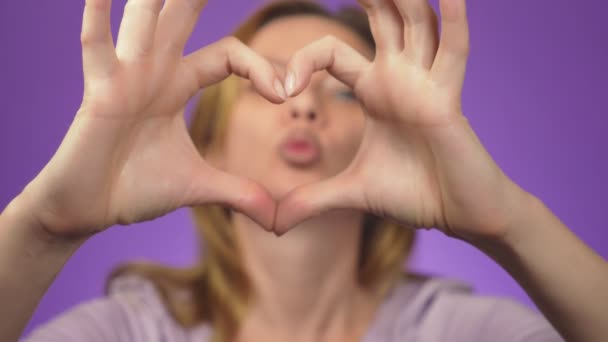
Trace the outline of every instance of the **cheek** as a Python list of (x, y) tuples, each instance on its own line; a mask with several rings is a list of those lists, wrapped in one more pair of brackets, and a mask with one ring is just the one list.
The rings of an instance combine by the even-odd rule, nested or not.
[(228, 172), (238, 175), (255, 178), (257, 174), (264, 165), (268, 165), (269, 152), (272, 148), (273, 144), (273, 139), (271, 123), (267, 115), (258, 111), (254, 112), (246, 109), (257, 108), (245, 102), (247, 101), (239, 101), (230, 115), (230, 119), (226, 138), (225, 155), (227, 162), (226, 168)]
[(339, 169), (344, 169), (355, 157), (361, 143), (365, 127), (365, 118), (363, 113), (348, 113), (353, 114), (343, 120), (340, 125), (336, 125), (334, 134), (329, 134), (332, 138), (331, 141), (328, 141), (327, 146), (331, 146), (332, 149), (331, 154), (336, 157), (331, 159), (335, 162), (335, 167)]

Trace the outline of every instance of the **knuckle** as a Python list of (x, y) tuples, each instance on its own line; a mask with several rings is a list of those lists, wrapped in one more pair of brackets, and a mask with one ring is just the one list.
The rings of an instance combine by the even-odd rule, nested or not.
[(455, 39), (447, 40), (444, 42), (447, 50), (452, 54), (459, 55), (468, 55), (470, 50), (470, 44), (468, 39), (458, 37), (460, 38)]
[(456, 45), (455, 49), (462, 55), (469, 55), (470, 51), (470, 45), (468, 40), (463, 40)]
[(87, 0), (85, 4), (85, 8), (95, 11), (109, 11), (111, 6), (110, 1), (106, 0)]
[(321, 50), (331, 51), (332, 54), (335, 53), (336, 49), (343, 47), (343, 43), (344, 44), (341, 40), (336, 37), (332, 35), (327, 35), (329, 36), (325, 36), (325, 37), (320, 45)]
[(331, 35), (324, 37), (324, 42), (326, 43), (322, 44), (322, 49), (326, 51), (324, 52), (332, 56), (336, 54), (336, 50), (337, 50), (343, 47), (342, 44), (344, 44), (343, 42), (336, 37)]
[(89, 33), (83, 31), (80, 36), (80, 40), (81, 44), (83, 47), (87, 47), (92, 45), (99, 41), (98, 40), (93, 34)]
[(187, 8), (195, 12), (199, 12), (203, 10), (206, 6), (208, 2), (208, 0), (185, 0), (183, 1), (182, 1)]
[(322, 38), (322, 42), (328, 46), (333, 46), (337, 45), (339, 41), (338, 38), (333, 35), (327, 35)]
[(470, 52), (471, 49), (469, 44), (467, 44), (463, 49), (463, 54), (467, 56), (471, 53)]
[(157, 16), (160, 12), (162, 5), (162, 1), (158, 1), (154, 0), (155, 1), (141, 0), (128, 0), (125, 6), (125, 11), (142, 11), (152, 15)]
[(220, 42), (220, 45), (226, 49), (226, 50), (231, 51), (242, 48), (244, 44), (237, 38), (233, 36), (228, 36), (223, 38), (222, 38)]

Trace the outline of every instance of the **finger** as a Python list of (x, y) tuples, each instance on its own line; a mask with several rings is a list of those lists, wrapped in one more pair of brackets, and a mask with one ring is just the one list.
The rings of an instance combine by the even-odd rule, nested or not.
[(117, 54), (120, 59), (133, 60), (141, 56), (149, 55), (153, 49), (154, 43), (154, 38), (158, 17), (162, 4), (163, 0), (128, 0), (125, 6), (123, 17), (120, 28), (117, 43)]
[(396, 0), (395, 2), (404, 22), (404, 36), (405, 54), (418, 65), (421, 65), (428, 69), (430, 69), (437, 51), (438, 39), (438, 34), (437, 17), (432, 7), (429, 5), (428, 0)]
[(276, 73), (275, 69), (271, 63), (256, 53), (236, 38), (232, 37), (227, 37), (213, 44), (199, 50), (191, 54), (184, 58), (184, 62), (188, 65), (192, 67), (197, 77), (199, 89), (203, 88), (220, 81), (224, 79), (233, 73), (241, 77), (249, 79), (260, 94), (273, 103), (282, 103), (286, 97), (282, 83)]
[(356, 182), (352, 182), (345, 172), (335, 177), (320, 182), (298, 187), (289, 193), (282, 199), (278, 205), (274, 228), (275, 234), (282, 235), (300, 223), (308, 219), (336, 209), (362, 209), (360, 198)]
[(84, 9), (81, 37), (83, 58), (83, 66), (85, 73), (85, 77), (90, 74), (101, 75), (108, 74), (114, 67), (117, 61), (110, 26), (111, 0), (87, 0)]
[(276, 207), (275, 202), (270, 194), (264, 187), (253, 181), (237, 177), (211, 167), (204, 163), (201, 167), (201, 177), (196, 180), (193, 185), (193, 189), (188, 203), (184, 205), (193, 206), (211, 204), (216, 204), (228, 207), (246, 215), (261, 226), (267, 231), (271, 231), (274, 220)]
[(160, 14), (157, 31), (156, 42), (157, 47), (163, 51), (168, 51), (181, 56), (185, 46), (197, 22), (201, 12), (208, 2), (207, 0), (166, 0), (166, 4)]
[(465, 76), (467, 59), (469, 52), (469, 33), (465, 0), (441, 0), (440, 5), (442, 28), (441, 37), (437, 54), (431, 70), (431, 75), (439, 84), (457, 87), (462, 87)]
[(314, 42), (305, 47), (292, 56), (287, 66), (287, 74), (285, 80), (285, 89), (288, 96), (294, 96), (298, 94), (307, 86), (310, 81), (312, 74), (317, 71), (326, 70), (333, 76), (348, 86), (354, 88), (363, 70), (371, 63), (352, 47), (334, 37), (330, 36)]
[(403, 21), (395, 5), (392, 0), (357, 0), (365, 10), (368, 16), (372, 33), (375, 41), (378, 54), (389, 52), (397, 52), (403, 50)]

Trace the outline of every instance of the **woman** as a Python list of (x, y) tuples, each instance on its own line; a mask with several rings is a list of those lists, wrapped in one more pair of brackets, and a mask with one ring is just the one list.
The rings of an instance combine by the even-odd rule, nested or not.
[[(555, 340), (560, 338), (542, 319), (506, 302), (467, 295), (455, 286), (412, 277), (397, 278), (399, 264), (412, 242), (411, 229), (435, 227), (482, 250), (506, 269), (524, 288), (563, 337), (575, 341), (600, 341), (608, 336), (602, 320), (608, 301), (597, 296), (608, 283), (606, 262), (584, 245), (538, 200), (509, 180), (485, 151), (461, 112), (459, 99), (465, 72), (468, 38), (464, 1), (441, 1), (442, 32), (439, 40), (433, 12), (424, 0), (360, 0), (370, 20), (375, 48), (353, 20), (330, 17), (314, 7), (291, 2), (264, 10), (237, 32), (249, 47), (229, 38), (182, 58), (182, 49), (205, 1), (130, 0), (115, 50), (109, 32), (109, 0), (87, 0), (82, 36), (85, 73), (84, 102), (55, 157), (0, 216), (0, 261), (3, 316), (13, 318), (0, 324), (0, 340), (16, 340), (39, 300), (70, 255), (89, 237), (116, 223), (126, 224), (155, 218), (185, 205), (195, 206), (210, 249), (199, 268), (179, 272), (142, 265), (134, 267), (153, 281), (118, 273), (111, 285), (114, 297), (86, 305), (33, 334), (32, 340), (68, 339), (59, 334), (73, 334), (73, 340), (189, 340), (205, 340), (212, 333), (217, 340), (423, 340)], [(226, 78), (231, 72), (251, 81), (230, 79), (206, 91), (188, 137), (182, 114), (183, 103), (200, 89)], [(258, 228), (282, 234), (295, 229), (279, 240)], [(204, 113), (211, 106), (225, 115)], [(218, 228), (216, 222), (229, 222), (231, 226)], [(396, 228), (390, 221), (410, 228)]]

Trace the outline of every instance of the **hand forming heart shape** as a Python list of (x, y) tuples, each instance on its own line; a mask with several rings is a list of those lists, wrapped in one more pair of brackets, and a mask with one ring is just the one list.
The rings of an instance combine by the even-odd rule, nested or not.
[[(267, 229), (281, 235), (306, 218), (337, 208), (357, 209), (392, 218), (409, 227), (437, 227), (449, 235), (465, 239), (499, 236), (504, 233), (527, 194), (505, 176), (480, 143), (461, 111), (460, 99), (468, 54), (468, 30), (464, 0), (440, 1), (443, 28), (439, 42), (435, 13), (425, 0), (360, 0), (368, 15), (377, 46), (375, 59), (370, 62), (346, 44), (332, 37), (320, 40), (304, 48), (291, 58), (286, 79), (279, 77), (269, 62), (233, 38), (227, 38), (182, 58), (183, 47), (205, 2), (199, 0), (195, 11), (179, 2), (128, 1), (116, 49), (113, 45), (109, 27), (109, 0), (87, 0), (82, 32), (85, 91), (82, 105), (64, 141), (51, 161), (24, 192), (40, 209), (40, 220), (53, 235), (90, 235), (116, 223), (126, 224), (155, 218), (183, 206), (217, 203), (231, 207), (247, 215)], [(276, 203), (261, 185), (214, 169), (202, 159), (188, 135), (181, 107), (200, 89), (233, 74), (249, 78), (258, 92), (271, 102), (281, 103), (287, 95), (296, 96), (309, 84), (312, 73), (323, 69), (353, 88), (368, 117), (360, 150), (348, 168), (336, 177), (297, 188)]]
[(368, 116), (367, 125), (359, 152), (348, 168), (336, 177), (296, 189), (280, 201), (274, 228), (279, 235), (305, 219), (331, 209), (352, 208), (392, 218), (409, 227), (437, 228), (450, 236), (468, 240), (503, 236), (530, 196), (507, 177), (492, 159), (479, 141), (462, 113), (460, 100), (468, 55), (468, 28), (464, 1), (440, 1), (443, 29), (439, 43), (435, 12), (425, 0), (389, 1), (395, 6), (387, 6), (383, 0), (359, 0), (367, 12), (377, 46), (374, 62), (369, 62), (347, 45), (330, 37), (312, 44), (296, 54), (289, 63), (286, 90), (291, 95), (296, 95), (305, 87), (314, 71), (324, 69), (354, 89)]

